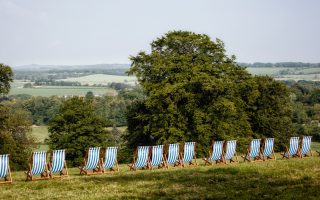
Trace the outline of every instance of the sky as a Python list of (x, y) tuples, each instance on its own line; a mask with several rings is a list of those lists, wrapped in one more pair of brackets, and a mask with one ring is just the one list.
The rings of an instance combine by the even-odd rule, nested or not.
[(151, 0), (23, 0), (0, 0), (0, 62), (13, 66), (32, 64), (75, 65), (110, 63), (130, 63), (129, 56), (135, 56), (140, 51), (150, 51), (150, 43), (157, 38), (162, 36), (169, 31), (178, 30), (190, 31), (209, 35), (214, 40), (218, 38), (224, 41), (227, 54), (236, 56), (238, 62), (309, 62), (313, 63), (320, 62), (320, 0), (314, 0), (166, 0), (157, 1)]

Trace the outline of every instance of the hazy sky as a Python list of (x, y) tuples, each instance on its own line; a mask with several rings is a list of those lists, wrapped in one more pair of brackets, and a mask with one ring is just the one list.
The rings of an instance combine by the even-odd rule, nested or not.
[(34, 63), (41, 64), (87, 64), (110, 63), (129, 63), (128, 56), (137, 54), (141, 50), (149, 51), (149, 45), (151, 41), (171, 30), (185, 30), (208, 34), (212, 39), (219, 38), (225, 42), (227, 53), (236, 55), (238, 62), (282, 62), (287, 61), (320, 62), (320, 0), (199, 0), (195, 1), (187, 0), (116, 0), (112, 1), (104, 0), (0, 0), (0, 62), (14, 66)]

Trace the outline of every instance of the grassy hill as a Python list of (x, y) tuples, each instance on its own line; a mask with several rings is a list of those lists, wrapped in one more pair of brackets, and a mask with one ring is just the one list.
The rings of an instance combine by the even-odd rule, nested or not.
[(311, 158), (286, 160), (279, 159), (275, 161), (248, 163), (240, 163), (224, 165), (204, 166), (202, 161), (198, 167), (176, 168), (171, 167), (169, 170), (163, 169), (156, 169), (152, 171), (142, 170), (134, 172), (129, 172), (127, 165), (120, 165), (120, 173), (86, 176), (80, 176), (77, 168), (69, 169), (69, 178), (42, 181), (24, 182), (25, 176), (23, 172), (13, 172), (14, 183), (10, 185), (0, 185), (1, 191), (0, 199), (99, 199), (317, 199), (320, 195), (320, 158), (315, 156)]

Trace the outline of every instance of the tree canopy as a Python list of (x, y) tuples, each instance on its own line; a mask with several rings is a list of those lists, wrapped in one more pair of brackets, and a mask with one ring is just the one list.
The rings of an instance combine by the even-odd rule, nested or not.
[[(268, 105), (266, 111), (274, 113), (259, 120), (266, 121), (275, 116), (281, 106), (290, 102), (277, 101), (277, 106), (273, 106), (269, 98), (277, 97), (278, 93), (272, 93), (273, 87), (262, 87), (265, 83), (258, 78), (254, 77), (235, 62), (235, 56), (227, 56), (223, 41), (217, 39), (213, 41), (207, 35), (184, 31), (172, 31), (151, 42), (151, 53), (141, 52), (136, 56), (131, 57), (132, 64), (128, 73), (136, 75), (145, 93), (145, 98), (132, 104), (127, 113), (128, 129), (129, 133), (126, 137), (131, 148), (140, 144), (168, 143), (177, 142), (195, 141), (199, 143), (200, 153), (206, 151), (212, 139), (216, 140), (229, 139), (237, 139), (242, 146), (248, 143), (250, 139), (260, 134), (266, 125), (260, 122), (256, 123), (257, 116), (260, 116), (258, 104), (261, 96), (266, 95), (265, 100)], [(263, 79), (281, 87), (282, 91), (287, 90), (270, 78)], [(269, 130), (273, 129), (275, 124), (268, 123)], [(288, 97), (290, 93), (284, 92), (281, 97)], [(290, 112), (284, 112), (285, 116), (290, 116)]]
[(86, 100), (80, 97), (74, 97), (63, 102), (59, 109), (58, 114), (56, 114), (50, 122), (48, 129), (50, 133), (49, 137), (50, 137), (49, 141), (51, 149), (67, 149), (67, 160), (70, 160), (70, 164), (74, 166), (78, 166), (80, 165), (85, 152), (85, 149), (94, 146), (106, 146), (107, 140), (109, 136), (109, 132), (104, 128), (109, 125), (108, 121), (96, 115), (93, 104), (91, 100)]
[(14, 81), (13, 80), (13, 73), (11, 67), (7, 65), (0, 63), (0, 94), (8, 94), (10, 90), (10, 82)]

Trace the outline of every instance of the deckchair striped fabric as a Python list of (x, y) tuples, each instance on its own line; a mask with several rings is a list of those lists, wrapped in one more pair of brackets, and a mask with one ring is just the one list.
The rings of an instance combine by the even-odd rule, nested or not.
[[(59, 178), (66, 177), (68, 176), (68, 172), (65, 160), (65, 150), (63, 149), (59, 150), (53, 150), (51, 153), (51, 158), (49, 164), (49, 176), (52, 178)], [(56, 173), (59, 172), (59, 176), (53, 176), (54, 173)]]
[(62, 150), (54, 150), (52, 153), (51, 169), (50, 172), (52, 173), (61, 172), (65, 166), (65, 151), (64, 149)]
[[(226, 142), (226, 147), (224, 161), (227, 162), (225, 161), (230, 160), (230, 162), (234, 162), (233, 158), (236, 154), (236, 145), (237, 141), (235, 140), (231, 140)], [(237, 160), (237, 157), (236, 158)]]
[(250, 145), (249, 150), (245, 156), (241, 156), (245, 159), (243, 160), (251, 161), (251, 159), (257, 160), (261, 159), (260, 154), (260, 150), (261, 140), (259, 139), (252, 139)]
[(34, 152), (33, 155), (33, 160), (31, 173), (32, 175), (36, 175), (44, 173), (46, 170), (47, 162), (46, 157), (47, 159), (47, 153), (44, 151), (40, 151), (42, 152)]
[[(265, 158), (270, 159), (271, 159), (271, 155), (274, 154), (274, 138), (266, 138), (264, 141), (263, 157), (265, 160)], [(275, 160), (275, 155), (274, 158)]]
[(88, 153), (88, 157), (86, 163), (85, 169), (88, 170), (96, 170), (94, 169), (99, 168), (100, 151), (100, 147), (91, 147), (90, 149), (89, 147)]
[(223, 160), (222, 157), (223, 153), (223, 149), (224, 141), (213, 141), (208, 154), (209, 154), (209, 157), (207, 158), (203, 158), (203, 159), (205, 162), (205, 164), (213, 164), (214, 160), (216, 163), (224, 161)]
[(160, 167), (163, 163), (163, 145), (155, 145), (157, 146), (152, 146), (152, 151), (151, 166), (156, 166)]
[[(29, 163), (29, 169), (26, 173), (25, 171), (27, 178), (26, 176), (26, 181), (31, 180), (48, 179), (49, 177), (47, 166), (47, 152), (43, 151), (39, 151), (41, 152), (33, 152), (32, 155), (31, 159)], [(33, 176), (35, 175), (41, 175), (41, 177), (39, 178), (34, 178)]]
[(309, 155), (308, 154), (309, 152), (311, 156), (311, 142), (312, 136), (304, 136), (302, 137), (301, 148), (301, 157)]
[(177, 144), (169, 144), (168, 147), (168, 152), (167, 163), (170, 164), (176, 164), (174, 163), (179, 162), (179, 143), (175, 143)]
[(282, 153), (283, 157), (290, 159), (288, 158), (292, 157), (296, 157), (300, 155), (298, 155), (299, 153), (299, 137), (291, 137), (289, 143), (289, 149), (287, 148), (288, 149), (287, 152)]
[(134, 163), (134, 168), (140, 168), (147, 167), (148, 165), (149, 148), (149, 146), (138, 146), (137, 157), (135, 165)]
[(9, 155), (7, 154), (3, 154), (5, 155), (0, 155), (0, 178), (4, 178), (5, 180), (4, 182), (0, 182), (1, 183), (10, 183), (12, 182), (10, 169), (9, 162)]
[(194, 164), (192, 162), (193, 158), (194, 160), (195, 154), (195, 146), (196, 142), (186, 142), (184, 145), (184, 149), (182, 162), (179, 164), (183, 164), (181, 165), (184, 166), (184, 163)]
[[(110, 170), (116, 165), (117, 165), (117, 155), (118, 147), (108, 147), (105, 149), (105, 153), (103, 165), (103, 169), (110, 169)], [(119, 170), (118, 167), (117, 168), (117, 170)]]
[(212, 162), (214, 161), (218, 162), (216, 161), (221, 161), (222, 153), (223, 153), (223, 149), (224, 141), (214, 141), (212, 148), (212, 150), (211, 157), (208, 159)]

